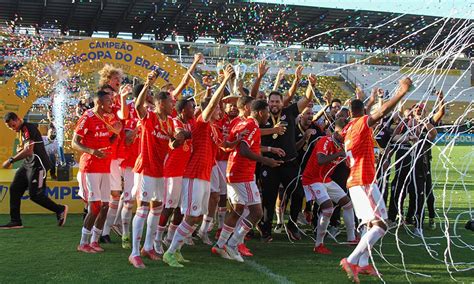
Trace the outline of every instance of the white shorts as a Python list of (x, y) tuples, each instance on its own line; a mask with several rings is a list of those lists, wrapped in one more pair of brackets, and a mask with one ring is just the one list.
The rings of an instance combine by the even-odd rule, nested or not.
[(147, 176), (142, 174), (134, 173), (134, 184), (132, 194), (136, 199), (143, 202), (158, 201), (162, 201), (165, 187), (164, 178), (158, 178)]
[(120, 167), (120, 165), (124, 159), (113, 159), (112, 161), (111, 159), (110, 170), (110, 181), (111, 191), (122, 191), (122, 178), (124, 175), (124, 169)]
[(79, 190), (78, 195), (82, 198), (87, 202), (97, 201), (106, 202), (110, 202), (110, 177), (109, 173), (86, 173), (78, 172), (77, 178), (79, 185)]
[(250, 182), (234, 183), (229, 183), (227, 188), (228, 196), (232, 204), (238, 204), (250, 206), (251, 205), (260, 204), (261, 200), (259, 191), (255, 181)]
[(222, 195), (226, 195), (227, 193), (226, 171), (227, 167), (227, 161), (217, 161), (217, 163), (213, 166), (211, 174), (211, 192), (219, 192), (221, 196)]
[(183, 183), (181, 197), (181, 212), (183, 215), (197, 217), (208, 213), (208, 206), (210, 195), (210, 183), (211, 182), (199, 179), (195, 179), (183, 178)]
[(315, 200), (319, 205), (328, 200), (338, 203), (340, 199), (347, 195), (344, 191), (338, 184), (333, 181), (326, 183), (315, 183), (308, 185), (303, 186), (305, 195), (307, 201)]
[(380, 192), (376, 184), (370, 184), (372, 185), (356, 186), (349, 188), (349, 192), (352, 202), (356, 216), (364, 223), (375, 219), (384, 220), (388, 218), (386, 207), (383, 197)]
[(180, 203), (182, 189), (183, 179), (182, 177), (168, 177), (166, 178), (165, 179), (165, 188), (164, 197), (163, 199), (165, 203), (165, 208), (175, 208), (179, 207)]
[(133, 169), (129, 167), (124, 169), (123, 168), (124, 180), (124, 188), (122, 193), (122, 197), (123, 201), (128, 201), (135, 200), (135, 198), (132, 193), (134, 184), (134, 174), (132, 170)]

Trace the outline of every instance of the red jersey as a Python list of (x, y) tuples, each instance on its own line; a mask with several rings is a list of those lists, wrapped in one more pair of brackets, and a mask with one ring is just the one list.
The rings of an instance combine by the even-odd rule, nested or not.
[(163, 173), (164, 163), (170, 150), (169, 144), (174, 133), (173, 122), (171, 118), (167, 117), (166, 121), (161, 121), (156, 113), (148, 111), (146, 116), (141, 121), (142, 126), (141, 130), (140, 149), (133, 171), (148, 176), (156, 178), (160, 178), (164, 176)]
[(212, 167), (215, 163), (215, 152), (217, 148), (215, 145), (218, 144), (219, 136), (218, 132), (215, 126), (213, 126), (211, 122), (205, 122), (202, 117), (202, 115), (199, 115), (196, 120), (192, 132), (192, 152), (190, 158), (183, 175), (184, 178), (197, 179), (208, 181), (210, 181)]
[(228, 140), (233, 141), (237, 140), (237, 135), (243, 131), (248, 129), (248, 133), (230, 154), (227, 169), (227, 179), (229, 183), (238, 183), (254, 181), (255, 177), (256, 161), (247, 158), (241, 155), (240, 150), (240, 143), (246, 143), (252, 152), (258, 155), (261, 153), (260, 148), (261, 135), (258, 123), (254, 118), (248, 118), (244, 121), (239, 123), (233, 127)]
[[(129, 110), (129, 115), (128, 119), (124, 121), (124, 131), (132, 131), (138, 128), (137, 134), (132, 144), (124, 147), (126, 147), (126, 154), (124, 159), (121, 164), (121, 168), (125, 168), (129, 167), (133, 168), (137, 159), (139, 151), (140, 140), (139, 138), (141, 133), (140, 128), (138, 114), (135, 108), (134, 102), (128, 103)], [(126, 138), (124, 133), (123, 141)]]
[(318, 154), (330, 155), (334, 154), (343, 150), (343, 149), (337, 147), (331, 136), (324, 136), (319, 139), (316, 143), (316, 145), (312, 152), (302, 176), (302, 185), (310, 185), (314, 183), (327, 183), (333, 180), (329, 177), (331, 176), (338, 163), (341, 159), (337, 159), (329, 163), (321, 165), (318, 164)]
[[(231, 128), (231, 121), (230, 117), (226, 114), (224, 114), (223, 118), (220, 120), (216, 122), (216, 125), (219, 129), (222, 134), (223, 138), (227, 140), (228, 135), (229, 136)], [(226, 151), (220, 148), (219, 148), (217, 153), (216, 160), (219, 161), (227, 161), (229, 157), (230, 152), (226, 152)]]
[[(185, 169), (191, 155), (192, 149), (192, 139), (187, 139), (182, 145), (176, 148), (171, 150), (167, 159), (165, 162), (164, 171), (164, 177), (178, 177), (183, 176)], [(178, 132), (178, 128), (188, 132), (192, 132), (193, 125), (194, 121), (190, 121), (185, 124), (177, 117), (173, 119), (173, 123), (175, 131)]]
[(349, 124), (344, 129), (343, 134), (345, 138), (345, 148), (346, 154), (349, 160), (350, 168), (350, 174), (346, 184), (348, 188), (355, 186), (368, 185), (375, 182), (375, 159), (374, 152), (373, 131), (368, 125), (368, 115), (356, 118), (353, 118)]
[(81, 143), (85, 146), (92, 149), (101, 149), (107, 151), (108, 155), (102, 159), (88, 153), (82, 153), (79, 164), (79, 171), (86, 173), (110, 173), (110, 163), (112, 158), (111, 151), (112, 143), (109, 141), (113, 134), (107, 127), (107, 123), (111, 126), (115, 123), (119, 121), (114, 113), (104, 113), (101, 119), (91, 109), (85, 111), (79, 120), (76, 126), (75, 131), (76, 134), (81, 137)]

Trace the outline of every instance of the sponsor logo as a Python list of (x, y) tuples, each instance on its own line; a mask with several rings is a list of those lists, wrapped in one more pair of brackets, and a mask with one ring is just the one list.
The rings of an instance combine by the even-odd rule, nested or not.
[[(57, 186), (53, 187), (46, 187), (46, 191), (45, 189), (44, 194), (52, 199), (62, 200), (67, 199), (80, 200), (81, 198), (78, 193), (79, 191), (79, 187), (77, 186), (70, 187), (66, 186)], [(1, 188), (5, 188), (5, 186), (0, 185), (0, 200), (2, 197), (2, 193), (3, 195)], [(26, 195), (21, 198), (24, 200), (30, 199), (29, 195)], [(90, 192), (90, 197), (92, 197), (94, 192)]]

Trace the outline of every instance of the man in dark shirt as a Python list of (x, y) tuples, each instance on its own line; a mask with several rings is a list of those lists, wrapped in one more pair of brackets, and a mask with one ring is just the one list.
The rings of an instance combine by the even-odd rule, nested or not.
[(41, 206), (51, 211), (56, 213), (57, 220), (59, 226), (63, 226), (66, 220), (68, 210), (68, 206), (58, 205), (45, 195), (46, 183), (46, 172), (51, 168), (49, 158), (46, 152), (41, 135), (38, 129), (35, 125), (25, 122), (12, 112), (5, 114), (4, 120), (8, 128), (19, 133), (19, 148), (16, 155), (3, 162), (2, 167), (7, 169), (16, 161), (25, 160), (16, 173), (10, 188), (10, 213), (11, 221), (0, 227), (0, 229), (4, 229), (23, 228), (20, 213), (21, 198), (26, 190), (29, 190), (29, 195), (31, 200)]
[(302, 187), (298, 182), (298, 173), (299, 165), (297, 160), (296, 139), (296, 118), (308, 105), (312, 98), (314, 92), (313, 88), (316, 82), (315, 76), (309, 75), (309, 82), (305, 97), (301, 98), (297, 103), (292, 104), (287, 107), (283, 108), (283, 97), (280, 92), (275, 91), (271, 92), (268, 99), (271, 113), (270, 118), (263, 128), (271, 128), (275, 125), (280, 124), (286, 125), (286, 130), (284, 134), (280, 135), (277, 134), (262, 136), (262, 146), (282, 148), (286, 154), (283, 158), (275, 154), (271, 153), (264, 153), (265, 156), (284, 161), (283, 165), (273, 168), (262, 165), (260, 176), (262, 187), (262, 202), (264, 213), (263, 219), (258, 228), (262, 235), (262, 238), (266, 241), (272, 241), (271, 232), (272, 224), (275, 208), (275, 204), (278, 194), (279, 185), (282, 184), (285, 190), (283, 199), (291, 198), (290, 218), (287, 227), (290, 238), (298, 241), (301, 237), (295, 223), (302, 206), (302, 202), (304, 194)]

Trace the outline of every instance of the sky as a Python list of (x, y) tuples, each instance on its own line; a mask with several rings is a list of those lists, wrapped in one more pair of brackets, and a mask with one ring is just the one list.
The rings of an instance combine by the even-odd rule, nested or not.
[(250, 0), (250, 2), (257, 2), (278, 4), (295, 5), (328, 8), (375, 11), (384, 12), (392, 12), (404, 14), (405, 13), (410, 14), (430, 16), (439, 16), (443, 17), (448, 16), (456, 18), (474, 19), (474, 0), (389, 0), (359, 0), (355, 1), (349, 0), (268, 0), (256, 1)]

